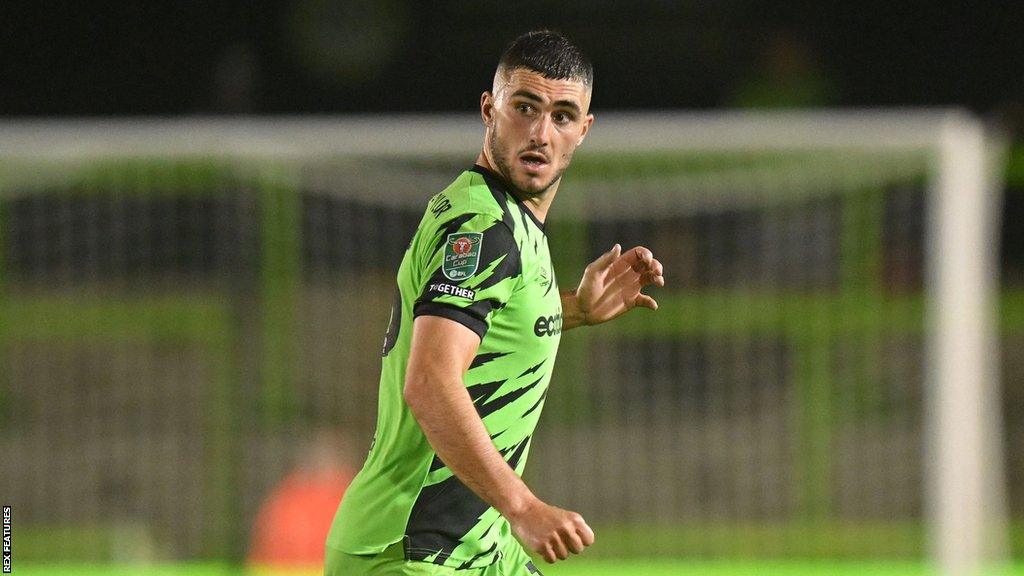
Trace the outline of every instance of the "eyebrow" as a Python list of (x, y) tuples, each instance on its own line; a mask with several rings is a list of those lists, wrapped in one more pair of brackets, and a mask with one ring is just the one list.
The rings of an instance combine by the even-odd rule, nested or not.
[[(543, 99), (539, 96), (525, 89), (519, 89), (512, 94), (513, 97), (519, 96), (539, 103), (543, 103)], [(578, 114), (580, 114), (581, 110), (578, 104), (570, 100), (559, 100), (554, 102), (554, 106), (569, 108)]]

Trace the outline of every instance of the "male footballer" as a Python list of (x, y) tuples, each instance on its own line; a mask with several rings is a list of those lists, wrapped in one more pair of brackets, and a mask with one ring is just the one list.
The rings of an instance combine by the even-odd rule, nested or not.
[(347, 490), (327, 539), (326, 576), (470, 574), (484, 576), (525, 576), (540, 573), (523, 547), (554, 563), (594, 543), (594, 534), (581, 515), (542, 502), (520, 478), (546, 395), (561, 332), (607, 321), (635, 307), (658, 308), (655, 300), (640, 291), (646, 285), (664, 286), (662, 265), (643, 246), (622, 252), (618, 244), (587, 266), (577, 290), (558, 291), (544, 225), (562, 175), (595, 119), (590, 113), (593, 67), (576, 46), (557, 33), (536, 30), (516, 38), (501, 56), (491, 90), (482, 94), (480, 108), (485, 130), (483, 148), (474, 166), (430, 200), (398, 270), (398, 289), (384, 343), (376, 436), (365, 464)]

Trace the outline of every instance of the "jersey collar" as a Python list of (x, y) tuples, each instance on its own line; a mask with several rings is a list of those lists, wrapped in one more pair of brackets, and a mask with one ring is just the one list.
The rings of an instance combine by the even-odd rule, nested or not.
[(521, 211), (546, 235), (545, 223), (539, 221), (530, 209), (524, 205), (524, 201), (510, 191), (510, 187), (507, 186), (503, 178), (489, 169), (478, 164), (474, 164), (471, 171), (482, 175), (491, 191), (507, 195), (513, 199)]

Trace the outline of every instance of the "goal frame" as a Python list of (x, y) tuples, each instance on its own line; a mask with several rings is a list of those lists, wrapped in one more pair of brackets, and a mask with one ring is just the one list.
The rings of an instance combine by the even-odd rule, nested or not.
[[(584, 146), (587, 151), (665, 152), (826, 150), (830, 149), (921, 150), (930, 154), (925, 240), (926, 356), (925, 429), (926, 499), (930, 554), (944, 575), (976, 574), (985, 562), (1006, 558), (1006, 510), (998, 367), (998, 339), (995, 317), (998, 286), (997, 238), (1002, 141), (976, 118), (963, 110), (809, 111), (805, 112), (600, 113)], [(100, 158), (154, 156), (236, 156), (284, 159), (403, 153), (412, 156), (475, 154), (482, 140), (480, 120), (472, 114), (327, 117), (227, 118), (223, 117), (7, 120), (0, 122), (0, 165), (39, 160), (87, 160)]]

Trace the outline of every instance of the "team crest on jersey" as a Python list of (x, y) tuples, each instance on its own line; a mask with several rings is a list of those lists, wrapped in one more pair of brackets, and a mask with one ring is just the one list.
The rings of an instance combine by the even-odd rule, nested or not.
[(542, 287), (546, 289), (550, 287), (551, 279), (547, 269), (543, 268), (539, 268), (539, 273), (538, 280)]
[(445, 277), (453, 281), (461, 281), (471, 276), (477, 271), (482, 244), (483, 234), (478, 232), (456, 232), (448, 235), (445, 247), (442, 270)]

